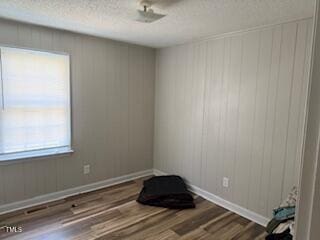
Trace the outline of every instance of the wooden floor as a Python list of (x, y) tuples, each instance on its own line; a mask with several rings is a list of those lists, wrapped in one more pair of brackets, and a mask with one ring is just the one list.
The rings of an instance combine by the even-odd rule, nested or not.
[(217, 240), (246, 239), (250, 240), (259, 239), (264, 239), (264, 228), (227, 210), (207, 201), (195, 195), (196, 209), (184, 210), (171, 210), (141, 205), (135, 201), (142, 185), (142, 179), (129, 182), (89, 193), (67, 198), (66, 199), (35, 207), (0, 216), (0, 226), (11, 226), (21, 227), (22, 233), (7, 233), (3, 227), (0, 231), (0, 239), (20, 239), (45, 240), (76, 239), (80, 240), (101, 239), (111, 240), (118, 239), (143, 240), (172, 240), (179, 239), (183, 240), (190, 239), (205, 240), (212, 239)]

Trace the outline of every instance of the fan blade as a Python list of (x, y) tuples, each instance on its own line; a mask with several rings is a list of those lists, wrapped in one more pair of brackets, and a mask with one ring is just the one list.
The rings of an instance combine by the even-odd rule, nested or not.
[(167, 15), (153, 13), (155, 12), (146, 12), (141, 10), (137, 10), (139, 14), (139, 15), (136, 19), (136, 21), (147, 23), (149, 23), (153, 22), (162, 18)]

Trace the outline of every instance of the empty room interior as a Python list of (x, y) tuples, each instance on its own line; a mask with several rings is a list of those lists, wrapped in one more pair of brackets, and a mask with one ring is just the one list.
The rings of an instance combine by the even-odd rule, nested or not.
[(318, 0), (0, 0), (0, 239), (57, 240), (258, 240), (318, 240), (320, 235), (320, 69), (320, 24)]

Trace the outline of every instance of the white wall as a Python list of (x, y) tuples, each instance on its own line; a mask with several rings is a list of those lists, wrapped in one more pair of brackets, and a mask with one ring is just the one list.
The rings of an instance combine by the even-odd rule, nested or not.
[[(221, 37), (163, 49), (157, 51), (156, 83), (154, 163), (156, 169), (169, 173), (180, 174), (197, 186), (214, 194), (264, 216), (271, 216), (273, 208), (277, 206), (286, 195), (292, 186), (297, 184), (302, 146), (310, 48), (312, 28), (312, 19), (298, 21), (235, 34), (228, 34)], [(230, 179), (229, 188), (222, 188), (222, 180), (224, 176)]]
[[(153, 146), (154, 100), (155, 54), (153, 49), (88, 36), (13, 22), (0, 19), (0, 44), (23, 47), (67, 52), (71, 55), (72, 95), (72, 133), (74, 154), (65, 156), (19, 161), (6, 165), (0, 164), (0, 205), (38, 196), (135, 172), (152, 168)], [(91, 165), (91, 172), (88, 176), (83, 174), (83, 167), (86, 163)]]

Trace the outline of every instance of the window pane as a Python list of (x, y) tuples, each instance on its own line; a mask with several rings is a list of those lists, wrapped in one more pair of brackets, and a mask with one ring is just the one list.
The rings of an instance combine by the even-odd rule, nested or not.
[(69, 79), (69, 56), (63, 55), (11, 48), (1, 48), (3, 97), (3, 107), (0, 117), (0, 153), (8, 153), (26, 151), (65, 146), (70, 146), (70, 112)]

